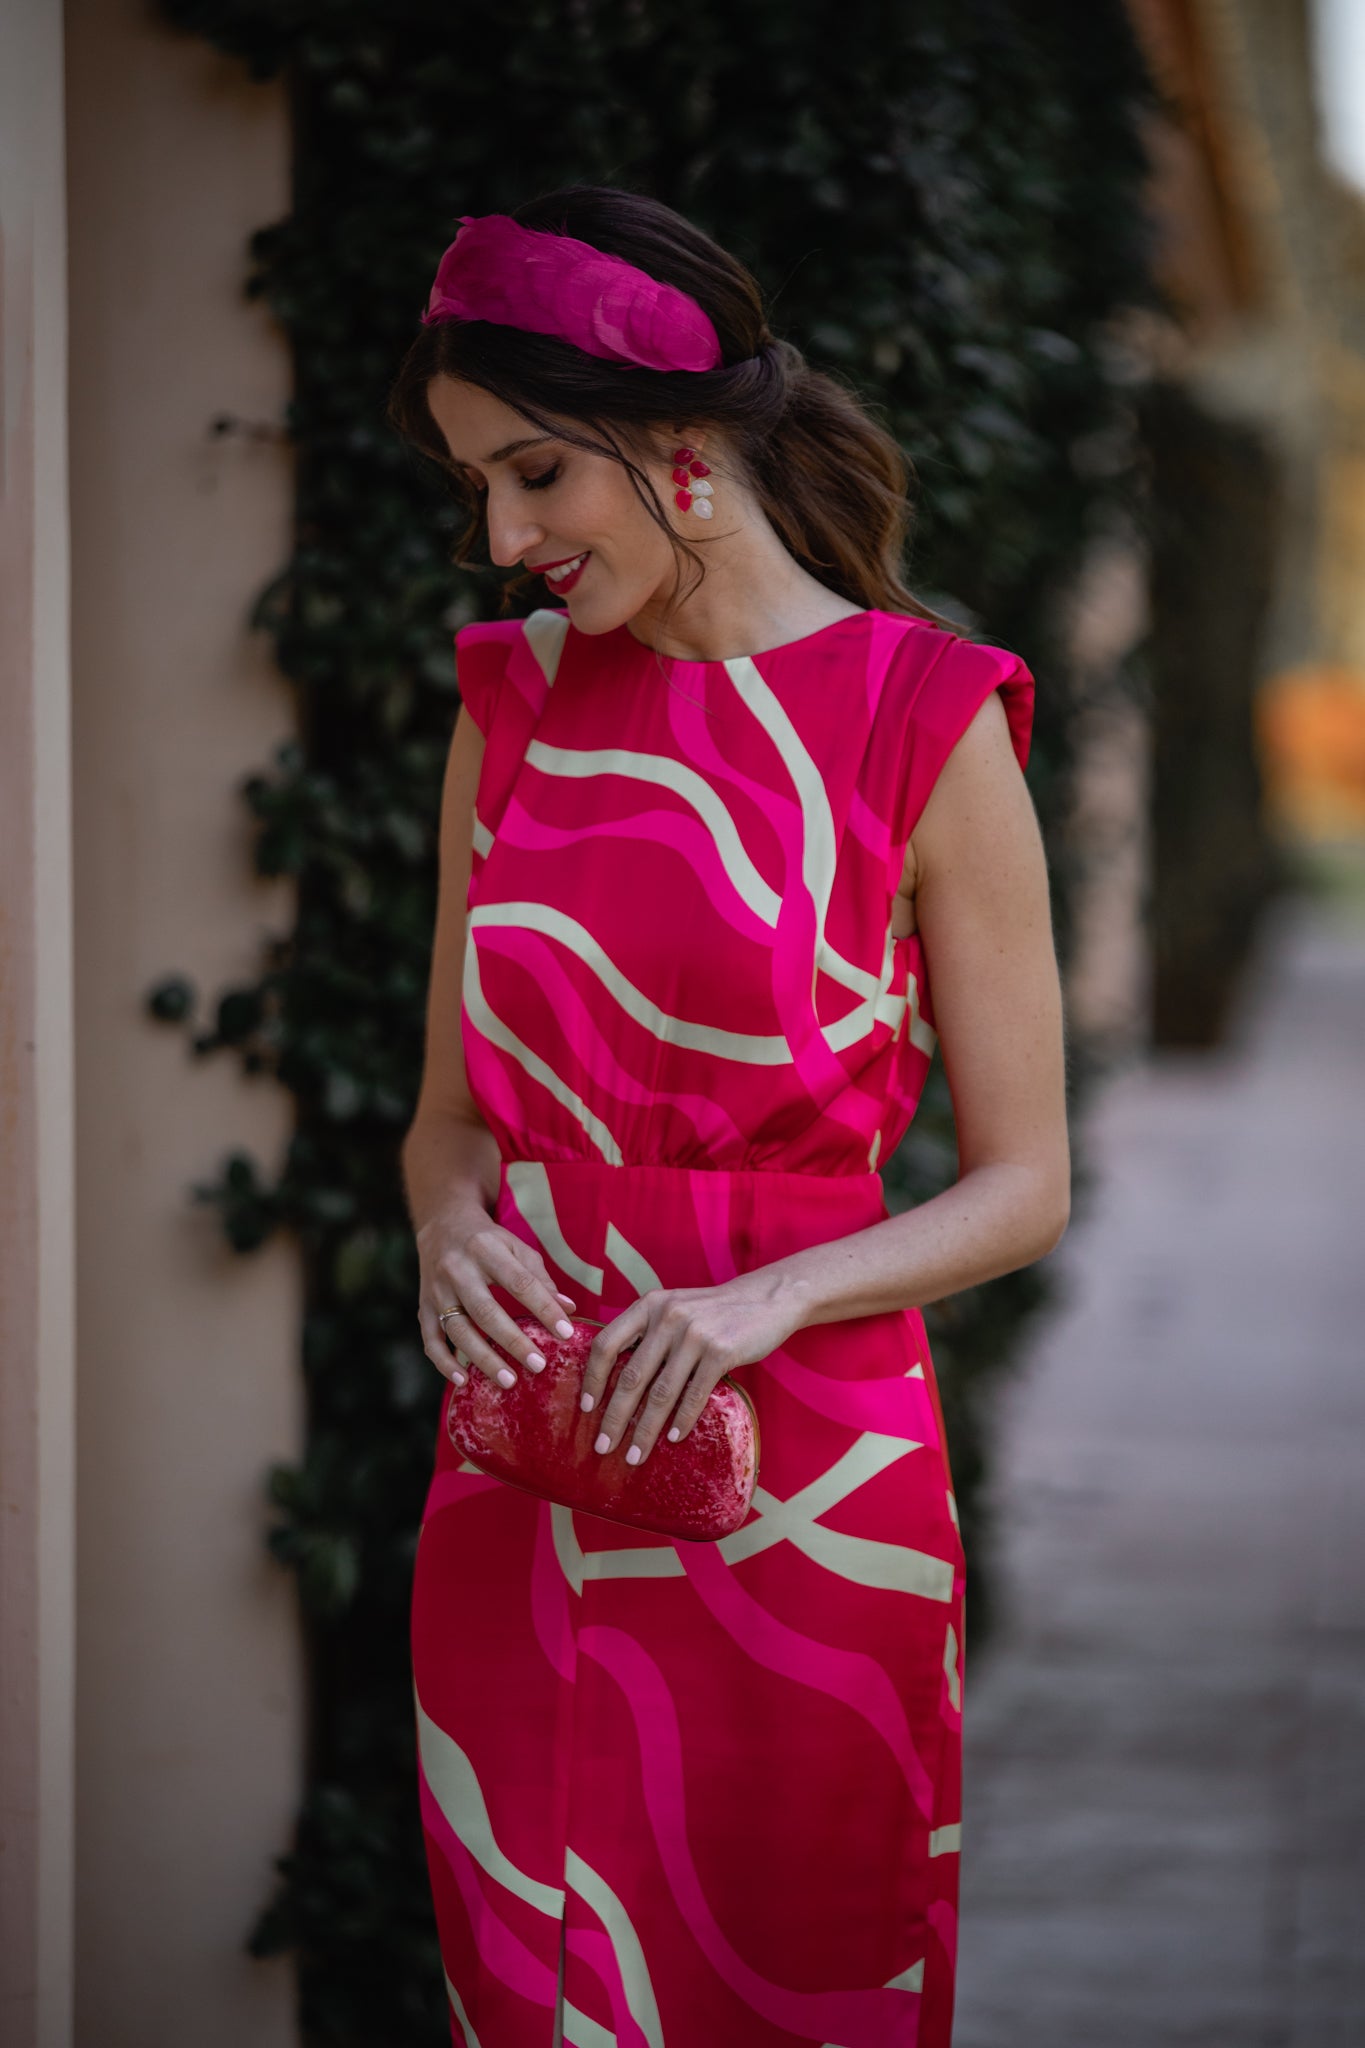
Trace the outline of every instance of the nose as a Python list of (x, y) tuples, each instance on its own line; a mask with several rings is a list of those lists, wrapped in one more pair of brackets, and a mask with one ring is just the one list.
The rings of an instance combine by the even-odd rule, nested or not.
[(524, 501), (520, 504), (489, 490), (486, 515), (490, 555), (495, 565), (510, 567), (520, 562), (525, 555), (544, 542), (545, 530), (542, 524), (527, 517)]

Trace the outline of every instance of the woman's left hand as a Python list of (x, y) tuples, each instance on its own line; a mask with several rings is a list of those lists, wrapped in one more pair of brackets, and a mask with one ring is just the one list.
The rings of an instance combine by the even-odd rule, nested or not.
[(646, 1458), (667, 1422), (669, 1441), (684, 1438), (698, 1419), (712, 1390), (726, 1372), (770, 1356), (804, 1323), (797, 1290), (787, 1279), (759, 1272), (714, 1287), (651, 1289), (596, 1334), (584, 1369), (582, 1407), (590, 1412), (601, 1397), (619, 1353), (634, 1344), (637, 1348), (623, 1366), (594, 1447), (604, 1453), (621, 1444), (635, 1419), (625, 1461), (636, 1465)]

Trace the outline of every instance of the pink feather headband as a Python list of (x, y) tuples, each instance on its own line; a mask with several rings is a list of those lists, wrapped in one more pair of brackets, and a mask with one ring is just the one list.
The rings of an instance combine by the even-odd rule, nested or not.
[(713, 324), (697, 301), (683, 291), (658, 281), (631, 264), (570, 236), (522, 227), (508, 215), (462, 216), (459, 232), (441, 258), (422, 323), (453, 319), (478, 320), (558, 337), (597, 357), (664, 371), (705, 371), (720, 366), (723, 354)]

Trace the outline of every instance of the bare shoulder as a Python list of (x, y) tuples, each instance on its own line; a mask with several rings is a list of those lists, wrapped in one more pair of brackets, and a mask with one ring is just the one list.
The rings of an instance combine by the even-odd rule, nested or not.
[(946, 761), (908, 843), (893, 911), (892, 932), (897, 939), (918, 930), (920, 921), (920, 892), (929, 871), (938, 872), (956, 860), (959, 870), (970, 856), (998, 861), (1002, 854), (1001, 827), (1033, 839), (1035, 847), (1040, 845), (1033, 806), (1012, 746), (1008, 720), (999, 690), (990, 692)]
[(907, 866), (918, 894), (932, 878), (953, 871), (988, 869), (998, 876), (1024, 848), (1041, 854), (1041, 838), (1033, 802), (1012, 744), (1008, 718), (1000, 690), (991, 690), (947, 757), (917, 822), (907, 850)]

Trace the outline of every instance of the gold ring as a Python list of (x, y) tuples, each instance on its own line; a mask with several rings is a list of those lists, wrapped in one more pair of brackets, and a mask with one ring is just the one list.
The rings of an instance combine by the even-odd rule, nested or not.
[(458, 1302), (444, 1311), (438, 1318), (438, 1321), (443, 1328), (448, 1319), (455, 1316), (467, 1314), (467, 1312)]

